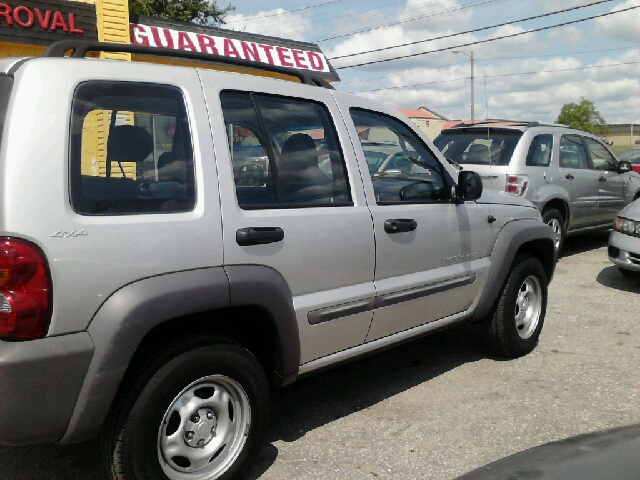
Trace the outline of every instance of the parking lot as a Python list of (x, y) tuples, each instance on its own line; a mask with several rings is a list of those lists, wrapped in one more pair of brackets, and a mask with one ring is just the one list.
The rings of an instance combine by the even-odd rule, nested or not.
[[(505, 456), (553, 440), (582, 433), (640, 422), (639, 398), (640, 384), (640, 280), (624, 278), (606, 259), (607, 233), (569, 239), (551, 285), (546, 321), (538, 348), (525, 358), (506, 361), (488, 355), (480, 345), (473, 327), (463, 326), (441, 332), (300, 381), (275, 394), (272, 427), (251, 478), (264, 480), (301, 479), (450, 479)], [(95, 480), (102, 478), (99, 452), (94, 442), (77, 446), (0, 447), (0, 479)]]

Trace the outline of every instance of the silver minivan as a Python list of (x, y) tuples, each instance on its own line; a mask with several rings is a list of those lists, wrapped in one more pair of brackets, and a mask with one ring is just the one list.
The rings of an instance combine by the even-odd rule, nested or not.
[(601, 140), (591, 134), (561, 125), (551, 124), (507, 122), (486, 122), (472, 125), (463, 124), (445, 130), (433, 141), (449, 161), (457, 163), (461, 168), (474, 170), (481, 174), (485, 187), (521, 196), (533, 202), (541, 212), (544, 221), (554, 228), (556, 236), (556, 249), (560, 251), (565, 236), (611, 228), (618, 212), (629, 203), (640, 197), (640, 175), (632, 170), (629, 162), (617, 160)]

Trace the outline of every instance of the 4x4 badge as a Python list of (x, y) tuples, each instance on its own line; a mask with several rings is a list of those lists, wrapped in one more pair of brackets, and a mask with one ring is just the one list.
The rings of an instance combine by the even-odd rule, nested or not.
[(83, 236), (88, 236), (88, 233), (83, 229), (75, 231), (73, 231), (67, 232), (69, 231), (56, 231), (53, 235), (52, 233), (51, 237), (60, 238), (73, 238)]

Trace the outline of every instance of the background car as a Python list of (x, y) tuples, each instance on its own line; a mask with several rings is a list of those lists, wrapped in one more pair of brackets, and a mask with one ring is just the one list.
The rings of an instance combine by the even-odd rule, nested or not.
[(631, 165), (626, 161), (619, 161), (597, 137), (588, 133), (557, 124), (541, 124), (537, 122), (486, 122), (479, 124), (458, 126), (444, 130), (434, 139), (434, 143), (450, 161), (457, 162), (462, 168), (476, 171), (481, 174), (485, 188), (512, 193), (532, 201), (542, 213), (543, 220), (553, 228), (556, 236), (555, 246), (558, 254), (562, 246), (565, 236), (610, 228), (619, 211), (625, 206), (640, 196), (640, 174), (631, 170)]
[(634, 275), (640, 276), (640, 200), (637, 200), (621, 211), (615, 220), (612, 232), (609, 239), (608, 254), (610, 261), (617, 265), (621, 273), (628, 276)]
[(640, 147), (634, 147), (624, 151), (618, 154), (617, 157), (620, 160), (625, 160), (631, 162), (633, 171), (640, 173)]

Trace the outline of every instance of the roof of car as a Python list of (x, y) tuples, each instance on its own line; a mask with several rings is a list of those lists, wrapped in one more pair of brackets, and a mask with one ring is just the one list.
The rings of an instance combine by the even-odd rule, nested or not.
[(470, 121), (459, 121), (456, 124), (455, 121), (449, 122), (444, 126), (443, 131), (448, 130), (464, 130), (492, 128), (509, 129), (524, 131), (530, 128), (537, 127), (570, 128), (572, 128), (562, 124), (554, 124), (542, 123), (535, 121), (531, 122), (525, 121), (494, 119), (490, 119), (488, 120), (482, 120), (471, 123)]

